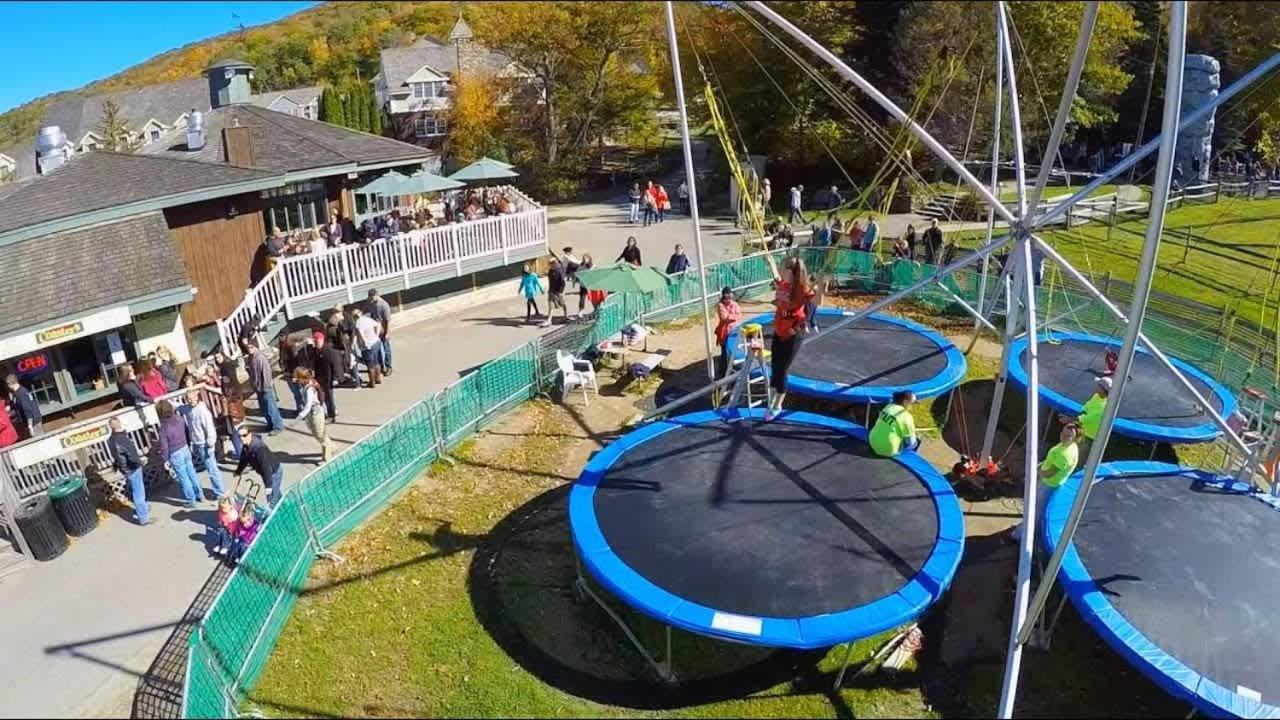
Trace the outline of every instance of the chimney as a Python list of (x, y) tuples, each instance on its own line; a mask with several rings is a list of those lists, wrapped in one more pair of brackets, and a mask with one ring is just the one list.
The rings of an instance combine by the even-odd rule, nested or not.
[(214, 64), (206, 70), (209, 88), (211, 109), (232, 105), (249, 103), (252, 94), (251, 83), (254, 70), (253, 66), (240, 60), (228, 59)]
[(226, 163), (235, 167), (254, 168), (255, 164), (254, 152), (250, 127), (240, 127), (238, 118), (233, 118), (233, 125), (229, 127), (224, 127), (222, 133)]
[(48, 174), (62, 165), (70, 156), (71, 151), (65, 135), (58, 125), (42, 127), (36, 140), (37, 172), (41, 174)]
[(189, 113), (186, 122), (187, 149), (190, 151), (200, 150), (205, 146), (207, 138), (204, 120), (202, 113), (193, 108)]

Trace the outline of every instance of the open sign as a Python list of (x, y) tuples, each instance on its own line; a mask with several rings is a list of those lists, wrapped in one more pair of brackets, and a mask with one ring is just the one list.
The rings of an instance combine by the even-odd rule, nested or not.
[(17, 374), (21, 377), (34, 377), (42, 374), (49, 369), (51, 362), (48, 353), (41, 352), (21, 358), (16, 362), (15, 369)]

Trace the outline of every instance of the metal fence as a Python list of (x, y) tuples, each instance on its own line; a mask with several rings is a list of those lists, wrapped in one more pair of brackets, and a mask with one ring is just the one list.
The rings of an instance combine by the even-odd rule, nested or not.
[[(590, 322), (570, 324), (489, 362), (448, 387), (420, 401), (312, 473), (285, 494), (257, 538), (192, 635), (183, 698), (184, 717), (216, 718), (232, 716), (261, 672), (316, 557), (374, 514), (442, 454), (507, 411), (555, 383), (555, 351), (564, 349), (577, 353), (617, 332), (631, 321), (658, 322), (701, 312), (698, 276), (692, 271), (676, 279), (665, 292), (645, 296), (613, 295), (599, 308)], [(907, 261), (880, 262), (872, 255), (849, 249), (799, 248), (812, 270), (834, 277), (843, 286), (877, 295), (901, 289), (936, 271), (933, 267)], [(1239, 371), (1222, 339), (1205, 337), (1206, 328), (1192, 327), (1183, 318), (1156, 306), (1146, 322), (1147, 334), (1169, 351), (1209, 369), (1225, 369), (1231, 386)], [(1101, 307), (1074, 288), (1060, 285), (1042, 290), (1041, 307), (1061, 316), (1055, 324), (1114, 335), (1115, 322)], [(956, 274), (911, 296), (914, 309), (944, 315), (963, 314), (956, 297), (976, 306), (982, 275), (973, 270)], [(713, 294), (726, 285), (748, 295), (767, 292), (771, 272), (764, 253), (708, 266), (708, 287)], [(997, 287), (992, 275), (987, 288)]]

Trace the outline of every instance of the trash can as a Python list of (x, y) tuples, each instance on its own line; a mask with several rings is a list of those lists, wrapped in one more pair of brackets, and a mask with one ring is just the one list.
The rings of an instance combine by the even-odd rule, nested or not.
[(97, 515), (84, 476), (70, 476), (53, 485), (48, 492), (54, 511), (68, 534), (75, 537), (85, 536), (97, 526)]
[(68, 537), (53, 508), (52, 502), (45, 493), (25, 501), (20, 504), (14, 518), (19, 530), (25, 538), (35, 559), (43, 561), (51, 560), (62, 554), (69, 544)]

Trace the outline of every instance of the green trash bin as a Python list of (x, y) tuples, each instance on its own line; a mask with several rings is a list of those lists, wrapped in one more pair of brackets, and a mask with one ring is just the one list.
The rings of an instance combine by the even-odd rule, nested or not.
[(86, 535), (97, 526), (97, 516), (84, 476), (70, 476), (55, 483), (48, 491), (55, 513), (70, 536), (78, 537)]

